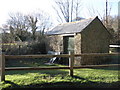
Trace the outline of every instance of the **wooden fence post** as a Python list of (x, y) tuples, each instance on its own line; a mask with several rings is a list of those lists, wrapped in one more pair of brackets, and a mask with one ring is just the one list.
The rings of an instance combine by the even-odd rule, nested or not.
[(73, 71), (74, 61), (74, 57), (73, 53), (69, 52), (70, 57), (69, 58), (69, 69), (70, 67), (69, 75), (72, 76), (73, 76)]
[(5, 54), (3, 52), (2, 55), (0, 57), (0, 70), (1, 68), (0, 73), (0, 82), (3, 81), (5, 81)]

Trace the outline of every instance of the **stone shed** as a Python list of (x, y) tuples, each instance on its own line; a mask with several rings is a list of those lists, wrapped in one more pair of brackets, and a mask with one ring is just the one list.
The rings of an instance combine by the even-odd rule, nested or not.
[[(48, 32), (47, 31), (47, 35), (49, 35), (50, 45), (52, 49), (52, 50), (67, 54), (70, 51), (75, 53), (73, 54), (90, 53), (108, 53), (109, 51), (109, 46), (110, 38), (111, 36), (109, 32), (106, 28), (102, 23), (98, 17), (94, 17), (96, 18), (91, 18), (78, 21), (72, 22), (61, 24), (58, 25)], [(75, 65), (88, 64), (97, 64), (101, 62), (103, 60), (97, 57), (89, 56), (85, 56), (87, 57), (79, 57), (75, 58)]]

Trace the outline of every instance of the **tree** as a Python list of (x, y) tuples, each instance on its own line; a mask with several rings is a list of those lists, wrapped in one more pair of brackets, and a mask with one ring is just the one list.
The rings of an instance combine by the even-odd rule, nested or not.
[(119, 16), (116, 16), (115, 15), (114, 20), (112, 27), (113, 27), (115, 31), (113, 40), (113, 44), (120, 44), (120, 21), (119, 23), (120, 19)]
[[(92, 18), (94, 16), (99, 16), (99, 17), (102, 21), (105, 26), (106, 26), (106, 28), (109, 23), (109, 19), (108, 21), (109, 17), (110, 15), (111, 17), (110, 13), (111, 15), (112, 4), (110, 5), (108, 1), (109, 0), (106, 0), (105, 3), (105, 8), (101, 9), (103, 8), (99, 8), (92, 6), (94, 5), (91, 5), (87, 7), (88, 9), (89, 14)], [(102, 11), (102, 12), (101, 13), (101, 11)]]
[(9, 32), (8, 34), (9, 28), (9, 26), (5, 24), (3, 25), (2, 26), (0, 29), (2, 33), (0, 34), (2, 43), (7, 43), (14, 42), (14, 39), (13, 34), (12, 36)]
[(10, 18), (9, 20), (8, 18), (7, 24), (9, 27), (9, 31), (10, 29), (11, 36), (13, 36), (15, 40), (24, 41), (29, 39), (27, 38), (34, 40), (38, 39), (37, 38), (36, 33), (38, 31), (40, 31), (40, 34), (43, 34), (45, 30), (48, 30), (52, 24), (50, 21), (50, 19), (49, 15), (43, 12), (44, 11), (38, 11), (40, 12), (35, 13), (37, 12), (33, 12), (32, 14), (28, 14), (24, 15), (23, 14), (19, 12), (15, 13), (11, 13), (9, 14)]
[(10, 32), (12, 35), (13, 36), (15, 36), (13, 37), (20, 41), (22, 41), (26, 40), (25, 32), (27, 32), (29, 28), (26, 16), (19, 12), (15, 13), (11, 13), (9, 14), (10, 18), (10, 19), (7, 20), (7, 25), (9, 26)]
[(53, 6), (53, 7), (57, 14), (59, 19), (59, 22), (65, 22), (63, 21), (68, 22), (72, 22), (73, 17), (74, 18), (77, 18), (80, 12), (80, 8), (82, 4), (81, 5), (81, 0), (55, 0), (55, 4), (57, 5), (57, 9), (56, 6)]
[(50, 29), (50, 28), (52, 25), (52, 23), (50, 19), (50, 16), (46, 13), (42, 11), (38, 11), (40, 12), (35, 12), (30, 15), (26, 16), (28, 17), (28, 21), (29, 23), (30, 29), (32, 32), (32, 36), (33, 40), (37, 40), (37, 42), (40, 38), (44, 38), (43, 34), (44, 35), (46, 30)]
[(36, 37), (35, 36), (36, 31), (37, 29), (37, 25), (36, 25), (38, 21), (37, 18), (38, 17), (28, 16), (28, 21), (31, 28), (32, 33), (32, 37), (34, 41)]

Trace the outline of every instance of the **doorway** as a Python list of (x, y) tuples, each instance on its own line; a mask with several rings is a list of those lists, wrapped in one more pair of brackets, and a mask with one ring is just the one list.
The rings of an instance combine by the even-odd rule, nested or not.
[(64, 49), (63, 47), (64, 50), (63, 50), (65, 54), (68, 54), (70, 52), (74, 53), (74, 36), (64, 36), (63, 39), (63, 45)]

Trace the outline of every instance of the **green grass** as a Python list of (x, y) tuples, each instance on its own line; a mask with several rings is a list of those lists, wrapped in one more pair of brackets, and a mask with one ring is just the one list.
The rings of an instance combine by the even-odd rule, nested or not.
[[(93, 69), (89, 68), (79, 69), (74, 69), (74, 75), (73, 77), (69, 76), (69, 70), (46, 70), (38, 71), (40, 70), (32, 71), (33, 70), (29, 71), (6, 71), (6, 75), (5, 78), (6, 78), (5, 82), (1, 82), (0, 84), (0, 88), (12, 89), (17, 88), (115, 88), (119, 86), (118, 73), (119, 70), (118, 67), (109, 67), (107, 68), (101, 68)], [(44, 64), (36, 60), (37, 61), (33, 60), (35, 61), (28, 61), (26, 65), (26, 61), (19, 62), (20, 64), (19, 64), (16, 62), (20, 67), (22, 65), (21, 64), (25, 65), (30, 66), (44, 66)], [(58, 65), (56, 64), (52, 66), (61, 66), (63, 65)], [(49, 67), (50, 66), (46, 65), (45, 66)], [(35, 62), (38, 62), (36, 65)], [(46, 63), (47, 61), (46, 59), (46, 61), (44, 60)], [(15, 63), (13, 63), (13, 65), (14, 66)], [(11, 65), (12, 65), (12, 64), (8, 63)]]
[(52, 87), (53, 88), (57, 87), (66, 88), (74, 87), (83, 88), (91, 87), (96, 88), (102, 88), (117, 87), (119, 83), (118, 78), (118, 72), (117, 70), (113, 70), (95, 69), (89, 69), (85, 68), (87, 69), (80, 69), (74, 70), (74, 77), (70, 77), (68, 74), (68, 70), (63, 70), (41, 71), (7, 71), (6, 74), (6, 81), (1, 83), (1, 87), (4, 88), (48, 88)]

